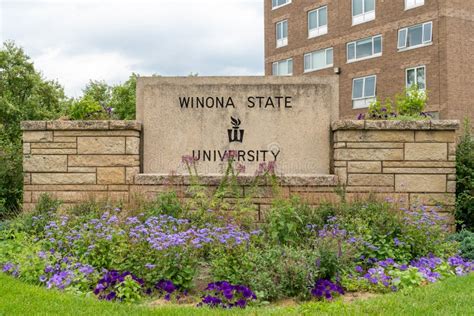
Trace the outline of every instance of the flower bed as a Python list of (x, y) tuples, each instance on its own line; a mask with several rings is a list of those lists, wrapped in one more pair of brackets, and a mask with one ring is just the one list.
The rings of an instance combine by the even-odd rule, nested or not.
[(462, 257), (456, 241), (451, 240), (443, 218), (435, 210), (421, 206), (410, 209), (394, 210), (390, 203), (364, 202), (350, 204), (328, 205), (312, 208), (296, 199), (276, 201), (270, 210), (267, 221), (258, 227), (247, 223), (244, 218), (208, 209), (204, 212), (189, 211), (184, 207), (173, 208), (180, 202), (160, 199), (160, 207), (148, 206), (141, 210), (127, 211), (110, 206), (100, 207), (96, 205), (79, 206), (67, 214), (55, 211), (56, 204), (40, 203), (37, 212), (0, 224), (0, 264), (4, 273), (13, 275), (26, 282), (83, 294), (91, 293), (99, 299), (128, 302), (158, 299), (176, 302), (195, 302), (196, 305), (227, 308), (240, 307), (283, 298), (330, 300), (347, 292), (361, 291), (386, 292), (412, 288), (454, 276), (462, 276), (474, 271), (474, 263)]

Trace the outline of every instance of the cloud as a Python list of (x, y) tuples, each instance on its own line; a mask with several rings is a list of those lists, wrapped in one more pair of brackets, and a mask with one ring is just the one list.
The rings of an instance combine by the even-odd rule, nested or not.
[(57, 79), (61, 83), (67, 83), (68, 94), (72, 96), (78, 96), (80, 91), (91, 78), (95, 80), (105, 80), (110, 84), (114, 84), (127, 79), (130, 74), (136, 69), (137, 60), (125, 57), (115, 52), (93, 53), (89, 54), (85, 53), (76, 55), (72, 54), (67, 54), (63, 51), (59, 49), (48, 49), (34, 59), (36, 67), (42, 71), (48, 79)]
[(77, 96), (89, 79), (101, 79), (110, 82), (124, 81), (132, 71), (147, 75), (155, 73), (165, 75), (186, 75), (192, 72), (202, 75), (255, 75), (263, 73), (263, 2), (255, 0), (157, 0), (153, 1), (141, 0), (130, 1), (54, 0), (1, 0), (2, 39), (13, 39), (26, 50), (46, 77), (59, 80), (65, 87), (68, 94)]

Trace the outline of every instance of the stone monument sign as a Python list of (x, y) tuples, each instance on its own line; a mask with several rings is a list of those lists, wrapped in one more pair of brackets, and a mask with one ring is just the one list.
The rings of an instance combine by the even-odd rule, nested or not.
[(179, 77), (140, 77), (137, 84), (137, 119), (143, 123), (143, 173), (154, 174), (186, 173), (183, 157), (187, 160), (193, 159), (196, 163), (199, 173), (203, 175), (221, 174), (226, 159), (230, 156), (245, 168), (245, 174), (253, 174), (260, 164), (275, 162), (277, 167), (277, 173), (288, 175), (304, 175), (329, 174), (331, 153), (330, 138), (330, 126), (332, 121), (338, 118), (338, 82), (336, 77)]

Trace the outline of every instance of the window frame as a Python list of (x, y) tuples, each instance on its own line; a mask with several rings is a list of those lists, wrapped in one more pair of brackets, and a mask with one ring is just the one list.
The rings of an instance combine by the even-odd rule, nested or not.
[[(352, 108), (355, 109), (359, 109), (368, 108), (369, 104), (375, 100), (376, 100), (377, 90), (377, 76), (375, 73), (374, 75), (370, 75), (362, 77), (353, 78), (352, 81), (352, 91), (351, 95), (352, 101)], [(374, 80), (374, 95), (372, 96), (365, 96), (365, 89), (366, 81), (368, 78), (372, 78), (373, 76)], [(362, 87), (363, 97), (358, 98), (354, 98), (354, 89), (356, 80), (360, 80), (363, 79), (363, 85)], [(362, 106), (358, 105), (358, 106), (354, 105), (358, 103), (364, 104)], [(366, 101), (364, 102), (356, 102), (358, 101)], [(366, 102), (369, 101), (371, 102)]]
[[(286, 20), (282, 20), (275, 23), (275, 28), (276, 44), (276, 48), (279, 48), (284, 47), (288, 45), (288, 35), (289, 28), (288, 19), (284, 19)], [(278, 27), (279, 25), (283, 25), (285, 22), (287, 26), (287, 36), (283, 38), (279, 39), (278, 38)], [(283, 27), (282, 29), (282, 35), (283, 33)]]
[[(415, 5), (414, 5), (409, 6), (407, 2), (411, 0), (404, 0), (405, 6), (405, 11), (419, 7), (424, 5), (425, 4), (425, 0), (413, 0), (415, 3)], [(421, 2), (421, 4), (418, 4), (418, 2)]]
[[(365, 1), (368, 1), (366, 0), (362, 0), (364, 8), (363, 7), (364, 12), (360, 14), (354, 16), (354, 0), (351, 0), (351, 6), (352, 26), (353, 26), (369, 22), (375, 20), (376, 16), (376, 0), (374, 0), (374, 9), (370, 11), (365, 12)], [(362, 17), (362, 19), (358, 20), (357, 17)]]
[[(292, 76), (293, 74), (293, 58), (287, 58), (289, 59), (285, 59), (273, 62), (272, 65), (272, 76)], [(275, 63), (277, 65), (277, 69), (279, 69), (278, 67), (280, 63), (282, 63), (286, 62), (287, 64), (287, 70), (288, 68), (288, 64), (291, 60), (292, 66), (291, 73), (285, 74), (274, 74), (273, 69), (274, 71), (274, 67)]]
[(422, 89), (419, 88), (418, 90), (425, 91), (427, 90), (427, 69), (426, 65), (418, 65), (418, 66), (407, 68), (405, 70), (405, 85), (407, 89), (411, 88), (411, 86), (408, 86), (408, 73), (410, 70), (414, 70), (415, 72), (415, 80), (418, 84), (417, 74), (418, 76), (417, 70), (423, 68), (424, 70), (424, 88)]
[[(324, 35), (328, 33), (328, 26), (329, 22), (328, 15), (328, 5), (325, 5), (312, 10), (311, 10), (307, 12), (307, 19), (308, 39), (309, 39), (317, 37)], [(325, 8), (326, 10), (326, 24), (323, 26), (319, 26), (313, 29), (309, 29), (310, 23), (310, 14), (314, 12), (318, 13), (317, 14), (317, 24), (319, 24), (319, 11)], [(312, 31), (317, 34), (312, 35)]]
[[(346, 55), (347, 63), (352, 63), (369, 59), (380, 57), (383, 55), (383, 38), (382, 34), (378, 34), (373, 36), (361, 39), (355, 40), (357, 41), (348, 42), (346, 45)], [(371, 38), (372, 42), (372, 55), (366, 57), (358, 58), (357, 57), (357, 43)], [(380, 38), (381, 48), (380, 53), (374, 53), (375, 49), (375, 38), (379, 38), (378, 37)], [(354, 44), (354, 57), (353, 59), (349, 59), (349, 46), (351, 45)]]
[(286, 0), (288, 1), (284, 4), (275, 6), (274, 8), (273, 4), (273, 0), (272, 1), (272, 10), (275, 10), (290, 4), (292, 3), (292, 0)]
[[(325, 69), (330, 68), (334, 66), (334, 48), (332, 47), (327, 47), (329, 48), (325, 48), (318, 50), (309, 52), (304, 54), (303, 57), (303, 67), (304, 73), (308, 73)], [(315, 53), (322, 52), (320, 51), (324, 51), (325, 54), (324, 55), (326, 66), (321, 68), (315, 68), (311, 67), (311, 69), (306, 69), (305, 66), (305, 62), (306, 56), (311, 55)], [(331, 64), (327, 64), (327, 55), (329, 50), (332, 50), (332, 62)], [(311, 65), (312, 63), (312, 57), (311, 59)]]
[[(398, 51), (404, 51), (418, 48), (427, 46), (432, 45), (433, 41), (433, 21), (428, 21), (430, 22), (425, 22), (410, 26), (402, 28), (398, 30), (397, 47)], [(414, 28), (419, 26), (421, 25), (422, 27), (422, 42), (423, 43), (412, 46), (407, 46), (408, 42), (408, 35), (409, 29)], [(425, 41), (425, 27), (426, 25), (430, 25), (431, 32), (430, 33), (430, 39), (429, 41)], [(400, 37), (402, 32), (406, 33), (405, 34), (404, 46), (400, 46)]]

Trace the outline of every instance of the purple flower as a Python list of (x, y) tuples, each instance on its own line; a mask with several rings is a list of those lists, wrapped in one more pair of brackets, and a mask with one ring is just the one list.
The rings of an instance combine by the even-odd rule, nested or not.
[(145, 263), (145, 268), (149, 269), (150, 270), (154, 269), (156, 266), (157, 265), (153, 264), (147, 263), (146, 265)]
[(319, 279), (315, 284), (311, 291), (311, 294), (315, 297), (320, 299), (324, 298), (328, 300), (332, 300), (333, 299), (333, 295), (338, 294), (343, 295), (344, 291), (341, 286), (328, 280), (324, 279)]
[(7, 272), (11, 272), (15, 269), (15, 265), (14, 264), (9, 262), (9, 263), (4, 264), (2, 270), (2, 272), (6, 273)]
[(226, 281), (217, 281), (219, 282), (209, 283), (206, 289), (207, 294), (202, 297), (202, 301), (197, 306), (202, 306), (206, 305), (210, 307), (215, 307), (228, 308), (237, 307), (244, 308), (250, 300), (255, 300), (256, 296), (249, 288), (243, 285), (234, 285)]
[(116, 292), (113, 291), (111, 292), (105, 296), (105, 299), (109, 301), (110, 301), (116, 298)]
[(78, 270), (80, 270), (78, 271), (85, 275), (89, 275), (93, 273), (94, 273), (95, 269), (91, 266), (87, 265), (83, 265), (85, 266), (81, 266)]

